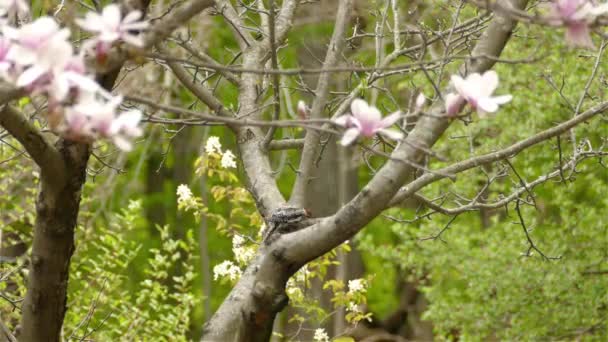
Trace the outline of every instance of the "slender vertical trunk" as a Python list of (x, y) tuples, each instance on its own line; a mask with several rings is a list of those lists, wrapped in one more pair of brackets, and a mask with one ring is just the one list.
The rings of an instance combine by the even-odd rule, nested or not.
[(86, 168), (89, 155), (89, 146), (87, 145), (60, 140), (57, 147), (64, 157), (67, 172), (66, 181), (61, 184), (54, 184), (54, 179), (48, 179), (42, 170), (39, 194), (36, 203), (36, 218), (30, 268), (28, 276), (28, 290), (22, 308), (22, 317), (19, 341), (59, 341), (62, 325), (66, 310), (67, 292), (70, 259), (74, 250), (74, 232), (79, 209), (81, 189), (86, 177)]

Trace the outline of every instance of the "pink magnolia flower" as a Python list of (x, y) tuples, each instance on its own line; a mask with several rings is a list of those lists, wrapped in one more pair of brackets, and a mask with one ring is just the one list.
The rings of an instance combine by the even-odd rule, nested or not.
[(427, 100), (426, 99), (425, 95), (421, 92), (417, 97), (415, 103), (415, 109), (418, 111), (420, 111), (424, 105), (425, 105)]
[(117, 115), (117, 110), (123, 98), (119, 96), (113, 97), (106, 101), (100, 99), (94, 94), (86, 94), (80, 98), (80, 101), (73, 106), (66, 108), (65, 115), (65, 124), (63, 128), (64, 134), (71, 139), (78, 140), (91, 141), (98, 138), (108, 138), (121, 150), (128, 151), (132, 149), (131, 139), (141, 136), (142, 132), (138, 125), (141, 120), (142, 114), (139, 110), (133, 110)]
[(83, 54), (73, 55), (67, 62), (62, 70), (57, 70), (53, 73), (51, 82), (48, 86), (47, 92), (53, 101), (60, 102), (64, 100), (71, 94), (78, 95), (82, 92), (94, 93), (101, 92), (105, 92), (101, 86), (90, 76), (86, 74), (86, 71)]
[(371, 137), (377, 134), (381, 134), (393, 140), (398, 140), (403, 138), (403, 134), (399, 131), (386, 129), (395, 123), (399, 119), (400, 115), (399, 111), (382, 118), (380, 111), (376, 107), (368, 105), (367, 102), (361, 99), (355, 99), (351, 104), (351, 114), (347, 114), (337, 118), (334, 122), (338, 125), (348, 128), (341, 139), (341, 145), (345, 146), (349, 145), (356, 140), (359, 135), (366, 137)]
[(602, 5), (596, 6), (589, 0), (556, 0), (549, 5), (550, 12), (549, 17), (550, 22), (555, 25), (566, 25), (565, 39), (568, 45), (575, 47), (595, 48), (591, 38), (589, 24), (593, 22), (596, 17), (608, 13), (608, 3)]
[(470, 74), (464, 79), (456, 74), (451, 77), (451, 81), (457, 93), (458, 94), (448, 94), (446, 97), (446, 109), (448, 116), (453, 116), (459, 111), (465, 100), (474, 110), (475, 108), (482, 117), (486, 113), (491, 113), (496, 112), (501, 104), (505, 104), (512, 100), (512, 95), (492, 96), (499, 83), (498, 76), (495, 71), (491, 70), (481, 75), (477, 73)]
[(124, 151), (128, 151), (132, 150), (132, 146), (131, 139), (142, 136), (142, 129), (138, 126), (142, 117), (141, 111), (137, 110), (130, 110), (132, 111), (125, 112), (119, 115), (112, 123), (110, 129), (110, 133), (113, 143), (120, 149)]
[(305, 102), (301, 100), (297, 102), (297, 109), (298, 117), (301, 119), (307, 119), (309, 110)]
[(107, 101), (101, 101), (93, 94), (85, 94), (80, 97), (78, 102), (72, 106), (66, 108), (65, 115), (66, 127), (63, 129), (68, 136), (80, 139), (88, 139), (92, 140), (101, 137), (105, 138), (110, 136), (112, 123), (116, 115), (116, 111), (122, 100), (122, 97), (115, 97)]
[(44, 52), (50, 44), (54, 44), (60, 41), (67, 41), (70, 34), (69, 29), (61, 29), (52, 17), (42, 17), (19, 28), (15, 28), (10, 26), (3, 26), (2, 29), (5, 37), (14, 42), (14, 47), (8, 57), (16, 63), (20, 65), (30, 65), (35, 63), (38, 59), (40, 54)]
[(129, 13), (123, 18), (121, 16), (120, 7), (115, 4), (110, 4), (104, 8), (101, 14), (93, 12), (88, 12), (84, 19), (76, 19), (76, 23), (85, 30), (97, 34), (94, 38), (83, 45), (83, 48), (88, 49), (95, 48), (97, 55), (105, 56), (114, 42), (121, 40), (129, 44), (139, 47), (143, 47), (143, 39), (137, 34), (131, 32), (134, 31), (139, 31), (148, 27), (148, 22), (144, 21), (138, 21), (143, 14), (139, 11), (133, 11)]
[(69, 30), (60, 28), (53, 18), (47, 17), (41, 17), (33, 22), (25, 25), (17, 29), (9, 26), (4, 26), (3, 29), (4, 36), (12, 41), (11, 47), (5, 58), (24, 71), (17, 77), (16, 84), (19, 87), (25, 87), (31, 91), (38, 90), (39, 87), (47, 83), (51, 78), (49, 74), (56, 70), (62, 70), (72, 57), (73, 53), (73, 47), (67, 40), (70, 34)]

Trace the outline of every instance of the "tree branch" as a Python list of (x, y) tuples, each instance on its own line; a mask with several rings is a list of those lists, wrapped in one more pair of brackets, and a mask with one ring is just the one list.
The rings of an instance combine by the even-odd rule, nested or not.
[[(309, 183), (313, 176), (315, 165), (314, 161), (318, 156), (320, 149), (320, 144), (321, 134), (315, 131), (309, 130), (306, 135), (304, 146), (301, 156), (297, 177), (291, 194), (290, 203), (298, 207), (302, 207), (306, 200)], [(340, 56), (345, 45), (345, 34), (348, 22), (353, 6), (353, 0), (341, 0), (339, 6), (334, 27), (334, 31), (330, 42), (328, 48), (325, 60), (323, 65), (323, 69), (332, 67), (337, 63)], [(310, 116), (313, 119), (321, 118), (325, 107), (329, 91), (330, 74), (324, 73), (319, 76), (315, 93), (315, 99), (312, 105)]]
[(8, 105), (5, 105), (0, 112), (0, 126), (4, 127), (11, 135), (19, 141), (38, 166), (43, 170), (42, 174), (49, 177), (55, 184), (62, 184), (65, 180), (65, 165), (61, 155), (58, 151), (30, 121), (20, 112)]
[[(301, 265), (329, 251), (354, 235), (372, 219), (387, 207), (399, 188), (411, 175), (416, 169), (412, 167), (391, 159), (380, 169), (369, 183), (363, 188), (361, 192), (332, 217), (324, 219), (321, 223), (293, 233), (284, 235), (277, 240), (275, 249), (283, 252), (283, 257), (291, 262)], [(406, 138), (409, 143), (402, 143), (393, 151), (392, 158), (415, 161), (424, 156), (424, 151), (413, 146), (421, 146), (428, 149), (437, 141), (450, 124), (449, 118), (440, 116), (444, 111), (442, 103), (437, 103), (431, 110), (432, 115), (422, 117), (415, 128)], [(509, 18), (496, 15), (480, 39), (472, 53), (477, 56), (484, 55), (498, 57), (507, 43), (517, 22)], [(495, 62), (492, 58), (481, 58), (470, 62), (464, 67), (470, 72), (483, 72), (492, 67)], [(513, 0), (511, 3), (518, 8), (524, 8), (528, 0)]]
[[(508, 158), (529, 147), (557, 136), (603, 112), (608, 110), (608, 100), (595, 106), (573, 118), (560, 124), (514, 144), (506, 148), (493, 152), (465, 160), (436, 171), (439, 171), (454, 174), (495, 161)], [(425, 186), (446, 177), (436, 173), (428, 173), (418, 178), (400, 190), (390, 202), (390, 205), (396, 205), (406, 199)]]

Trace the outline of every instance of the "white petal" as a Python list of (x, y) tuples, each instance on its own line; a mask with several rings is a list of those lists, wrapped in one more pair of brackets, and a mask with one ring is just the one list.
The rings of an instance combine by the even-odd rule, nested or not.
[(347, 130), (346, 130), (340, 142), (341, 146), (347, 146), (349, 145), (356, 140), (359, 135), (359, 130), (355, 128), (351, 128)]
[(423, 93), (421, 93), (417, 96), (416, 100), (415, 105), (417, 109), (419, 109), (425, 105), (426, 101), (426, 99)]
[(499, 81), (497, 73), (493, 70), (489, 70), (484, 73), (482, 77), (482, 84), (481, 88), (486, 96), (490, 95), (494, 92), (498, 85)]
[(110, 4), (103, 9), (102, 14), (103, 20), (105, 24), (112, 28), (116, 28), (120, 25), (121, 19), (121, 14), (120, 7), (116, 4)]
[(149, 27), (149, 23), (144, 21), (140, 22), (137, 22), (125, 24), (121, 24), (121, 29), (122, 31), (139, 30), (143, 30)]
[(112, 137), (112, 139), (113, 143), (121, 150), (127, 152), (131, 151), (133, 147), (131, 142), (127, 139), (126, 138), (119, 135)]
[(478, 109), (481, 109), (482, 111), (492, 113), (497, 111), (499, 107), (498, 104), (492, 98), (488, 97), (481, 97), (483, 98), (479, 98), (477, 103)]
[(33, 65), (22, 73), (18, 78), (16, 83), (17, 87), (25, 87), (30, 85), (43, 75), (47, 70), (36, 65)]
[(383, 135), (387, 137), (392, 140), (396, 140), (397, 141), (403, 139), (404, 135), (402, 132), (396, 130), (390, 129), (382, 129), (377, 132)]
[(75, 19), (75, 23), (83, 29), (90, 32), (98, 32), (103, 31), (105, 26), (103, 22), (101, 17), (97, 14), (92, 12), (86, 14), (84, 19)]
[(361, 99), (357, 98), (358, 99), (353, 100), (351, 104), (351, 112), (353, 116), (358, 117), (361, 112), (366, 112), (369, 108), (367, 102)]
[(502, 95), (500, 96), (492, 97), (492, 100), (498, 104), (504, 104), (509, 102), (513, 99), (512, 95)]
[(334, 122), (335, 124), (340, 126), (347, 127), (351, 125), (351, 118), (353, 118), (349, 115), (342, 115), (334, 120)]
[(379, 128), (384, 128), (389, 127), (392, 125), (400, 119), (401, 114), (400, 110), (389, 115), (382, 119), (380, 123)]
[(453, 85), (455, 89), (459, 94), (464, 95), (466, 87), (466, 83), (464, 79), (458, 75), (452, 75), (451, 78), (451, 82)]
[(137, 21), (142, 16), (142, 12), (138, 10), (136, 10), (129, 12), (123, 19), (123, 23), (132, 23)]

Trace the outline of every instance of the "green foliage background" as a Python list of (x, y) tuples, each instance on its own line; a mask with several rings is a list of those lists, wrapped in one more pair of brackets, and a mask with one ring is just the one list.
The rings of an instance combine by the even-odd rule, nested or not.
[[(451, 219), (439, 214), (406, 225), (378, 217), (354, 240), (364, 256), (367, 275), (375, 275), (368, 292), (368, 308), (381, 318), (396, 308), (395, 281), (400, 276), (419, 284), (430, 303), (423, 317), (433, 323), (437, 339), (488, 340), (606, 340), (608, 320), (608, 224), (606, 217), (608, 202), (608, 172), (595, 158), (582, 163), (572, 181), (552, 180), (534, 188), (536, 207), (524, 206), (522, 213), (535, 243), (545, 255), (560, 258), (547, 261), (535, 251), (525, 257), (529, 245), (512, 204), (491, 216), (490, 224), (483, 227), (479, 212), (461, 213), (437, 239), (420, 240), (439, 233)], [(151, 149), (144, 141), (128, 157), (123, 174), (107, 169), (87, 182), (77, 234), (77, 248), (71, 267), (70, 290), (64, 335), (101, 340), (131, 339), (154, 341), (196, 340), (201, 333), (203, 319), (212, 313), (203, 311), (202, 277), (213, 275), (202, 273), (198, 247), (200, 222), (178, 211), (175, 190), (181, 182), (164, 176), (160, 192), (145, 194), (145, 177), (156, 169), (190, 168), (189, 184), (197, 195), (199, 178), (193, 176), (194, 160), (200, 155), (204, 136), (219, 135), (225, 147), (235, 150), (233, 136), (221, 128), (195, 130), (193, 155), (184, 156), (171, 148), (178, 127), (149, 127), (147, 135), (160, 144)], [(451, 162), (504, 147), (572, 116), (572, 111), (547, 81), (548, 76), (563, 87), (563, 94), (572, 104), (577, 102), (593, 66), (592, 54), (563, 46), (561, 30), (520, 26), (502, 57), (513, 60), (548, 54), (541, 61), (529, 64), (497, 64), (496, 69), (502, 81), (498, 92), (514, 94), (514, 100), (494, 117), (469, 123), (455, 122), (436, 148)], [(11, 160), (0, 165), (0, 223), (4, 232), (15, 232), (28, 244), (31, 239), (37, 171), (25, 157), (16, 158), (21, 149), (0, 145), (0, 160)], [(555, 139), (523, 152), (510, 161), (528, 182), (553, 170), (558, 163)], [(280, 55), (283, 67), (296, 67), (303, 37), (324, 40), (331, 34), (331, 24), (297, 26)], [(428, 199), (453, 191), (472, 198), (486, 177), (477, 171), (461, 174), (455, 182), (445, 180), (424, 189), (423, 193)], [(208, 53), (222, 63), (229, 63), (236, 45), (227, 27), (217, 17), (207, 33)], [(11, 299), (23, 297), (26, 259), (0, 264), (0, 272), (11, 277), (0, 281), (0, 291), (15, 286)], [(212, 222), (207, 234), (211, 266), (232, 258), (230, 240), (215, 230)], [(605, 116), (578, 127), (575, 133), (596, 148), (607, 141)], [(385, 85), (395, 94), (413, 85), (432, 95), (432, 88), (421, 74), (392, 77)], [(607, 99), (608, 64), (604, 58), (585, 104)], [(231, 289), (228, 283), (213, 282), (209, 304), (213, 312)], [(215, 91), (226, 106), (237, 106), (237, 90), (221, 81)], [(19, 308), (0, 298), (0, 315), (13, 328), (18, 321)], [(517, 188), (519, 180), (512, 175), (491, 187), (490, 199)], [(146, 221), (146, 210), (163, 210), (167, 217), (162, 228)], [(208, 202), (209, 211), (227, 217), (231, 209), (230, 201)], [(174, 99), (204, 110), (183, 88), (172, 89)], [(441, 6), (437, 6), (437, 20), (426, 19), (429, 26), (448, 27), (451, 21), (441, 17)], [(293, 181), (293, 173), (283, 172), (279, 181), (282, 192), (287, 193)], [(387, 214), (411, 219), (417, 214), (413, 209), (392, 209)], [(356, 59), (365, 64), (373, 63), (373, 50), (360, 52)], [(380, 95), (379, 108), (395, 110), (392, 100)], [(565, 156), (573, 153), (566, 134), (561, 142)], [(359, 184), (364, 185), (372, 175), (362, 166)], [(297, 164), (296, 152), (287, 154), (287, 161)], [(446, 74), (457, 69), (457, 60), (449, 65)], [(153, 152), (160, 165), (147, 162)], [(221, 182), (208, 178), (207, 189)], [(292, 90), (293, 102), (304, 95)], [(103, 165), (92, 161), (92, 171)], [(467, 7), (465, 16), (477, 14)], [(98, 153), (108, 152), (107, 146), (101, 146)], [(445, 164), (433, 161), (433, 169)], [(361, 73), (350, 80), (356, 84)], [(295, 128), (285, 135), (297, 135)]]

